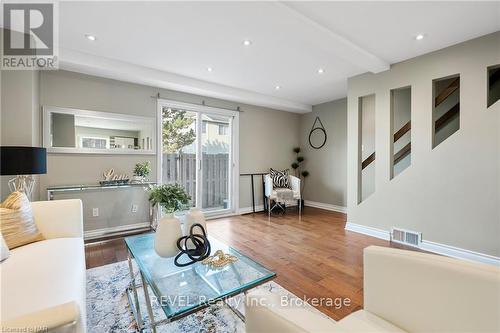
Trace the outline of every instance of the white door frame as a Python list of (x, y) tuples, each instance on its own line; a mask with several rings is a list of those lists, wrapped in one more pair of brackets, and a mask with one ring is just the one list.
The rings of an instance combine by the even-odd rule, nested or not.
[(237, 213), (239, 209), (239, 112), (230, 110), (206, 106), (175, 101), (164, 99), (158, 99), (157, 104), (157, 141), (156, 145), (157, 149), (157, 183), (162, 185), (162, 108), (167, 107), (195, 112), (197, 113), (197, 127), (196, 144), (197, 148), (196, 189), (196, 206), (201, 209), (202, 182), (201, 163), (201, 145), (202, 123), (201, 118), (203, 114), (216, 114), (230, 117), (230, 123), (231, 143), (229, 161), (229, 165), (232, 167), (229, 182), (229, 188), (230, 208), (224, 210), (209, 212), (205, 212), (206, 217), (211, 217), (229, 215), (233, 215)]

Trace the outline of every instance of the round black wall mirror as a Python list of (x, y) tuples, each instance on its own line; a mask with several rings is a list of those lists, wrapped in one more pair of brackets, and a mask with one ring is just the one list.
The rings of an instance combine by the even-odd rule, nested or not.
[[(309, 143), (311, 147), (315, 149), (319, 149), (323, 147), (326, 143), (327, 138), (327, 134), (325, 129), (319, 117), (316, 117), (310, 132), (309, 135)], [(319, 126), (317, 126), (317, 123), (319, 123)]]

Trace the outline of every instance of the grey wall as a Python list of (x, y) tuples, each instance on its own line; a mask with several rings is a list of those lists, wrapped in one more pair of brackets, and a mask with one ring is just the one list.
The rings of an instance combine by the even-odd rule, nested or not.
[[(14, 146), (36, 146), (40, 145), (40, 128), (41, 120), (39, 110), (39, 71), (18, 70), (16, 71), (1, 71), (1, 97), (0, 95), (1, 102), (0, 119), (1, 125), (0, 144)], [(1, 176), (1, 196), (3, 200), (10, 192), (7, 183), (14, 176)], [(33, 199), (37, 201), (39, 188), (37, 182), (33, 195)], [(36, 181), (39, 176), (35, 176)], [(2, 31), (0, 28), (0, 35)]]
[[(300, 125), (300, 115), (288, 112), (280, 111), (273, 111), (259, 107), (245, 107), (246, 112), (240, 114), (240, 173), (258, 172), (268, 172), (270, 167), (277, 169), (282, 169), (289, 168), (294, 158), (293, 147), (298, 146), (300, 141), (298, 136)], [(240, 177), (240, 208), (251, 207), (250, 182), (250, 177)], [(262, 186), (260, 178), (256, 176), (255, 181), (256, 205), (263, 205)]]
[[(76, 198), (82, 200), (85, 209), (83, 213), (84, 221), (84, 231), (93, 231), (101, 229), (116, 228), (142, 223), (146, 223), (150, 221), (150, 208), (147, 202), (147, 196), (145, 192), (146, 187), (138, 186), (133, 186), (128, 188), (88, 190), (74, 193), (68, 192), (54, 192), (54, 199), (58, 200), (65, 199), (72, 199)], [(92, 208), (99, 208), (99, 216), (93, 217), (92, 210)], [(136, 213), (132, 213), (132, 205), (137, 205), (138, 209)]]
[[(376, 74), (364, 74), (348, 80), (348, 222), (387, 231), (394, 226), (421, 232), (425, 240), (500, 257), (500, 178), (500, 103), (487, 108), (487, 98), (486, 67), (500, 63), (500, 32), (492, 34), (393, 65), (390, 70)], [(392, 131), (390, 124), (390, 89), (412, 86), (411, 121), (412, 165), (401, 174), (391, 180), (390, 173), (390, 139)], [(358, 97), (376, 93), (376, 133), (375, 142), (377, 158), (375, 177), (376, 192), (361, 203), (357, 203), (359, 163)], [(436, 79), (460, 73), (460, 129), (434, 149), (432, 140), (433, 122), (432, 81)]]
[[(231, 108), (238, 106), (245, 111), (240, 114), (240, 166), (241, 172), (267, 171), (269, 167), (286, 168), (293, 158), (292, 147), (298, 145), (299, 115), (287, 112), (240, 104), (140, 85), (64, 71), (46, 71), (41, 73), (40, 92), (41, 105), (64, 107), (156, 117), (157, 107), (156, 100), (150, 97), (159, 92), (165, 98), (200, 104), (204, 100), (209, 105)], [(44, 199), (46, 186), (91, 183), (96, 183), (101, 177), (103, 170), (113, 167), (117, 173), (131, 173), (135, 163), (150, 160), (152, 167), (151, 179), (156, 179), (156, 155), (98, 155), (76, 154), (48, 154), (48, 174), (41, 177), (41, 195)], [(249, 178), (240, 177), (240, 207), (250, 207), (251, 203)], [(256, 202), (263, 202), (258, 181), (255, 192), (259, 195)]]
[[(310, 172), (310, 176), (306, 179), (306, 183), (304, 193), (305, 200), (345, 207), (346, 205), (347, 173), (346, 169), (347, 163), (347, 100), (346, 98), (313, 106), (313, 112), (301, 115), (300, 128), (301, 148), (305, 157), (304, 168)], [(314, 149), (309, 145), (308, 138), (316, 116), (319, 116), (327, 132), (327, 140), (325, 145), (320, 149)]]

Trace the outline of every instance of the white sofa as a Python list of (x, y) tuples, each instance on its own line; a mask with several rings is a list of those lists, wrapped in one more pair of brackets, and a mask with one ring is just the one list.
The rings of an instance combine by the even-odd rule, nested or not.
[(272, 332), (277, 333), (332, 332), (408, 332), (415, 333), (444, 332), (455, 333), (500, 332), (500, 268), (484, 264), (473, 263), (441, 256), (382, 247), (370, 246), (364, 250), (364, 309), (355, 312), (337, 322), (305, 307), (281, 307), (279, 299), (270, 294), (251, 294), (247, 295), (246, 324), (247, 333), (257, 333)]
[(0, 316), (2, 331), (21, 331), (14, 328), (21, 328), (27, 331), (31, 328), (38, 327), (47, 327), (49, 331), (80, 332), (85, 332), (86, 320), (86, 291), (85, 258), (83, 236), (82, 205), (80, 200), (58, 200), (50, 201), (33, 202), (32, 207), (36, 225), (46, 239), (42, 241), (30, 244), (11, 250), (9, 258), (0, 264), (0, 272), (1, 284), (0, 293), (1, 303)]

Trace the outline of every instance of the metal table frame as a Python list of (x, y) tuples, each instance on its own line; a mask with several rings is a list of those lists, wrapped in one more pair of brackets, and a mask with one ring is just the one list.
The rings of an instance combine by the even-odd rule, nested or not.
[[(170, 318), (166, 318), (159, 320), (155, 320), (151, 301), (148, 290), (148, 283), (140, 268), (138, 269), (141, 276), (142, 285), (136, 285), (135, 280), (135, 276), (132, 262), (133, 256), (130, 250), (127, 247), (128, 253), (128, 259), (129, 271), (131, 280), (126, 290), (128, 300), (131, 310), (140, 332), (149, 329), (154, 333), (156, 333), (156, 328), (158, 325), (165, 324), (172, 322), (199, 311), (219, 301), (223, 301), (230, 309), (234, 313), (245, 323), (245, 316), (237, 309), (227, 302), (228, 299), (242, 293), (246, 295), (247, 291), (270, 281), (276, 277), (276, 275), (270, 277), (250, 286), (244, 290), (242, 290), (228, 294), (227, 296), (212, 300), (210, 303), (205, 304), (201, 304), (195, 308), (180, 315)], [(137, 288), (143, 288), (149, 321), (147, 323), (142, 317)]]
[(255, 176), (261, 176), (262, 186), (262, 193), (264, 200), (264, 211), (267, 212), (269, 208), (265, 199), (266, 198), (265, 193), (265, 183), (264, 176), (270, 172), (258, 172), (256, 173), (243, 173), (239, 175), (242, 176), (250, 176), (251, 182), (251, 188), (252, 206), (252, 210), (254, 214), (256, 211), (255, 198), (254, 177)]

